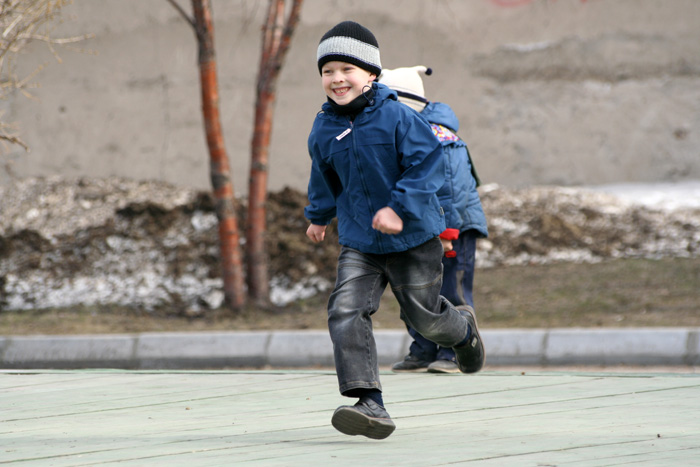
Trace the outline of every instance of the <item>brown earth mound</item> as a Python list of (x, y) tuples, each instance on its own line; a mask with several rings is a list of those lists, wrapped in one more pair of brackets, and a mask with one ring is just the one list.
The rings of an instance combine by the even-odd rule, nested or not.
[[(210, 194), (154, 182), (140, 182), (115, 178), (70, 180), (55, 178), (22, 179), (0, 190), (2, 213), (0, 220), (0, 309), (38, 309), (86, 304), (117, 304), (147, 309), (201, 310), (220, 307), (222, 300), (216, 219)], [(482, 200), (489, 222), (490, 239), (480, 241), (476, 259), (480, 268), (501, 265), (543, 264), (558, 261), (593, 262), (609, 258), (700, 257), (700, 210), (652, 210), (639, 205), (622, 203), (618, 198), (579, 189), (544, 187), (516, 190), (489, 185), (482, 187)], [(328, 287), (334, 279), (338, 245), (334, 227), (330, 229), (326, 242), (316, 246), (306, 239), (305, 194), (288, 188), (270, 195), (267, 205), (269, 267), (273, 288), (272, 301), (280, 305)], [(244, 226), (245, 210), (241, 202), (239, 226)]]

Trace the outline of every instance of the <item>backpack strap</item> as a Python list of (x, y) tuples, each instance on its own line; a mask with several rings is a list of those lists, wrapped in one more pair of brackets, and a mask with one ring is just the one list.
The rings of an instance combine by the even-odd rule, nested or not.
[[(431, 123), (431, 128), (434, 134), (438, 139), (442, 143), (447, 143), (456, 142), (461, 140), (454, 131), (442, 125)], [(476, 186), (478, 187), (481, 185), (481, 181), (479, 177), (472, 159), (469, 151), (467, 147), (467, 153), (469, 160), (471, 168), (471, 172), (476, 182)]]
[(461, 140), (453, 131), (446, 127), (442, 125), (436, 124), (431, 124), (431, 128), (435, 136), (442, 142), (455, 142)]

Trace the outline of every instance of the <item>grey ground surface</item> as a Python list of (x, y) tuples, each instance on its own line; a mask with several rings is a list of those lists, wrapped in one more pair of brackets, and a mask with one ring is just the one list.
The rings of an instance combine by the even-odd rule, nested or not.
[(264, 465), (360, 465), (597, 466), (635, 466), (700, 465), (700, 426), (697, 420), (697, 401), (700, 394), (700, 376), (686, 373), (622, 373), (565, 371), (484, 371), (475, 375), (381, 374), (387, 408), (398, 428), (388, 439), (378, 441), (344, 435), (334, 430), (329, 421), (336, 407), (349, 401), (338, 395), (336, 377), (332, 371), (137, 371), (91, 370), (56, 371), (0, 370), (1, 407), (0, 412), (0, 463), (23, 465), (81, 466), (90, 465)]

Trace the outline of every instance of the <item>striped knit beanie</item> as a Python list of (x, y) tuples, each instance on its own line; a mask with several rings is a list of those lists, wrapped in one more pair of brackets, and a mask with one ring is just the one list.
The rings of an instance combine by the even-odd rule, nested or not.
[(382, 72), (378, 42), (370, 30), (353, 21), (345, 21), (338, 24), (331, 29), (322, 37), (317, 50), (317, 58), (319, 73), (324, 64), (331, 61), (341, 61), (355, 65), (378, 76)]

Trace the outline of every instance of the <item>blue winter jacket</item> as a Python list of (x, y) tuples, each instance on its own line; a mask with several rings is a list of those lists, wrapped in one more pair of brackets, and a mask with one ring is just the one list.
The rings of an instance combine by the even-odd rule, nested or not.
[(476, 181), (473, 175), (467, 144), (455, 134), (459, 129), (459, 122), (454, 112), (447, 104), (436, 102), (430, 102), (420, 114), (430, 122), (434, 133), (442, 143), (446, 160), (446, 182), (438, 192), (439, 201), (445, 212), (446, 226), (451, 229), (457, 229), (460, 233), (472, 229), (478, 231), (480, 236), (488, 237), (487, 223), (476, 185)]
[[(370, 104), (351, 121), (348, 117), (336, 114), (328, 103), (324, 104), (314, 122), (308, 141), (308, 148), (312, 161), (308, 193), (309, 204), (305, 209), (305, 216), (315, 225), (327, 225), (337, 216), (340, 244), (368, 253), (381, 254), (404, 251), (417, 246), (439, 235), (445, 228), (444, 215), (436, 193), (444, 183), (445, 167), (440, 144), (433, 134), (428, 122), (414, 111), (397, 101), (397, 94), (383, 84), (373, 83), (374, 95)], [(391, 207), (403, 221), (403, 231), (392, 236), (372, 229), (372, 220), (376, 212), (387, 206)]]

